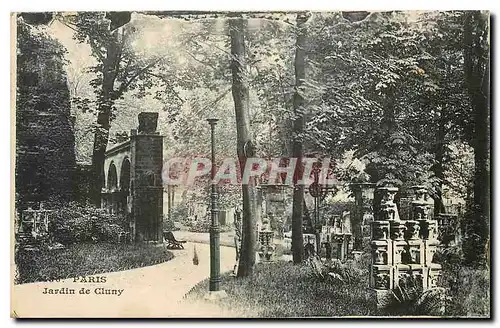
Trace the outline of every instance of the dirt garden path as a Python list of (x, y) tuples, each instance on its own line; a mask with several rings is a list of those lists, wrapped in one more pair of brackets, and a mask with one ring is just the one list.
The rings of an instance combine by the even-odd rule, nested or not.
[[(33, 283), (13, 286), (12, 303), (13, 316), (24, 318), (49, 317), (59, 318), (78, 317), (84, 316), (89, 317), (206, 317), (233, 316), (233, 314), (225, 312), (210, 303), (191, 305), (183, 302), (183, 296), (194, 286), (199, 282), (209, 277), (209, 245), (196, 243), (188, 242), (184, 250), (173, 250), (175, 258), (167, 262), (153, 266), (118, 272), (102, 274), (106, 279), (106, 283), (81, 283), (68, 279), (56, 282)], [(233, 267), (235, 258), (234, 249), (227, 247), (221, 247), (221, 272), (230, 271)], [(68, 288), (74, 290), (75, 294), (44, 294), (45, 288), (54, 289)], [(199, 265), (192, 264), (193, 250), (195, 244), (199, 259)], [(104, 291), (99, 288), (116, 293), (97, 295)], [(87, 290), (88, 294), (79, 292)]]

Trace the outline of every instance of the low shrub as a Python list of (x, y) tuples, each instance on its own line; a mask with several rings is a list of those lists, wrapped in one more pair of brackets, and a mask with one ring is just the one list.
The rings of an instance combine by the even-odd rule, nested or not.
[(61, 279), (92, 275), (102, 273), (119, 271), (152, 265), (168, 261), (173, 258), (173, 254), (165, 248), (147, 244), (114, 244), (101, 243), (97, 244), (74, 244), (62, 249), (51, 250), (44, 248), (37, 251), (29, 251), (20, 249), (15, 255), (16, 267), (17, 271), (15, 279), (16, 284), (44, 281), (51, 281)]
[(169, 218), (164, 218), (163, 225), (163, 231), (176, 231), (180, 230), (180, 228), (176, 226), (174, 221), (172, 220), (167, 219)]
[(210, 225), (210, 221), (208, 220), (198, 220), (200, 221), (196, 221), (192, 222), (188, 229), (188, 231), (192, 232), (196, 232), (201, 233), (209, 232)]
[(49, 223), (49, 234), (52, 241), (67, 245), (75, 243), (83, 243), (104, 241), (109, 242), (117, 240), (120, 233), (125, 233), (128, 228), (128, 221), (124, 216), (108, 214), (103, 210), (88, 205), (84, 206), (74, 202), (61, 207), (54, 211)]
[[(189, 226), (188, 231), (192, 232), (203, 233), (209, 233), (211, 224), (210, 220), (199, 220), (197, 221), (193, 221)], [(231, 231), (234, 229), (232, 227), (219, 225), (219, 228), (221, 232), (226, 232)]]
[(189, 210), (191, 203), (187, 202), (180, 202), (182, 203), (178, 204), (172, 208), (171, 213), (170, 213), (172, 221), (177, 222), (181, 222), (179, 223), (185, 224), (189, 223), (190, 219)]

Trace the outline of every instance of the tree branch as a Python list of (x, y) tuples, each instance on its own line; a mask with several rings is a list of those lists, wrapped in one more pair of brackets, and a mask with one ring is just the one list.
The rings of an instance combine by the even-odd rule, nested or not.
[(209, 63), (201, 60), (197, 59), (195, 55), (190, 52), (186, 50), (185, 51), (186, 55), (187, 54), (196, 61), (200, 63), (210, 67), (216, 71), (219, 70), (216, 67)]
[(144, 68), (140, 69), (134, 74), (125, 82), (121, 83), (121, 84), (114, 97), (116, 99), (118, 99), (127, 89), (134, 80), (142, 74), (147, 72), (151, 67), (155, 65), (162, 60), (161, 58), (152, 62), (144, 67)]
[[(89, 42), (89, 44), (93, 51), (101, 62), (104, 62), (104, 57), (100, 50), (99, 46), (97, 45), (95, 40), (88, 36)], [(63, 17), (61, 16), (56, 16), (61, 23), (75, 32), (78, 33), (78, 28), (76, 24), (70, 22)]]
[(219, 95), (215, 100), (205, 107), (204, 107), (203, 111), (204, 111), (209, 108), (212, 107), (216, 104), (232, 90), (232, 87), (230, 87)]
[(164, 82), (166, 83), (166, 85), (170, 91), (174, 92), (173, 93), (176, 97), (178, 99), (182, 102), (180, 103), (184, 103), (185, 101), (175, 90), (170, 84), (170, 82), (167, 77), (162, 75), (153, 73), (152, 72), (148, 72), (145, 74), (159, 78)]

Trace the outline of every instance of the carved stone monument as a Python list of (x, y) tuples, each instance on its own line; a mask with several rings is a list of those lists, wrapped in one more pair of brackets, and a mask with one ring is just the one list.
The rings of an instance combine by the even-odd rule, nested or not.
[(381, 202), (372, 225), (372, 239), (371, 243), (372, 257), (370, 284), (376, 295), (378, 308), (384, 308), (392, 296), (391, 290), (399, 284), (399, 282), (411, 276), (423, 290), (437, 286), (437, 280), (441, 272), (441, 265), (431, 262), (439, 244), (438, 238), (438, 222), (429, 217), (429, 204), (427, 200), (427, 190), (422, 186), (415, 186), (415, 198), (412, 202), (412, 212), (409, 220), (400, 220), (397, 206), (393, 199), (399, 188), (391, 187), (379, 187), (377, 191)]

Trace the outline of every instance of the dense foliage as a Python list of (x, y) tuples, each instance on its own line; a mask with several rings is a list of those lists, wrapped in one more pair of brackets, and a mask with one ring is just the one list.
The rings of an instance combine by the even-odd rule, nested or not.
[(101, 242), (107, 242), (118, 241), (118, 235), (128, 231), (128, 220), (124, 216), (109, 214), (103, 210), (90, 206), (83, 206), (77, 203), (71, 203), (58, 209), (54, 212), (49, 224), (49, 234), (54, 242), (60, 243), (64, 245), (70, 245), (76, 243)]

